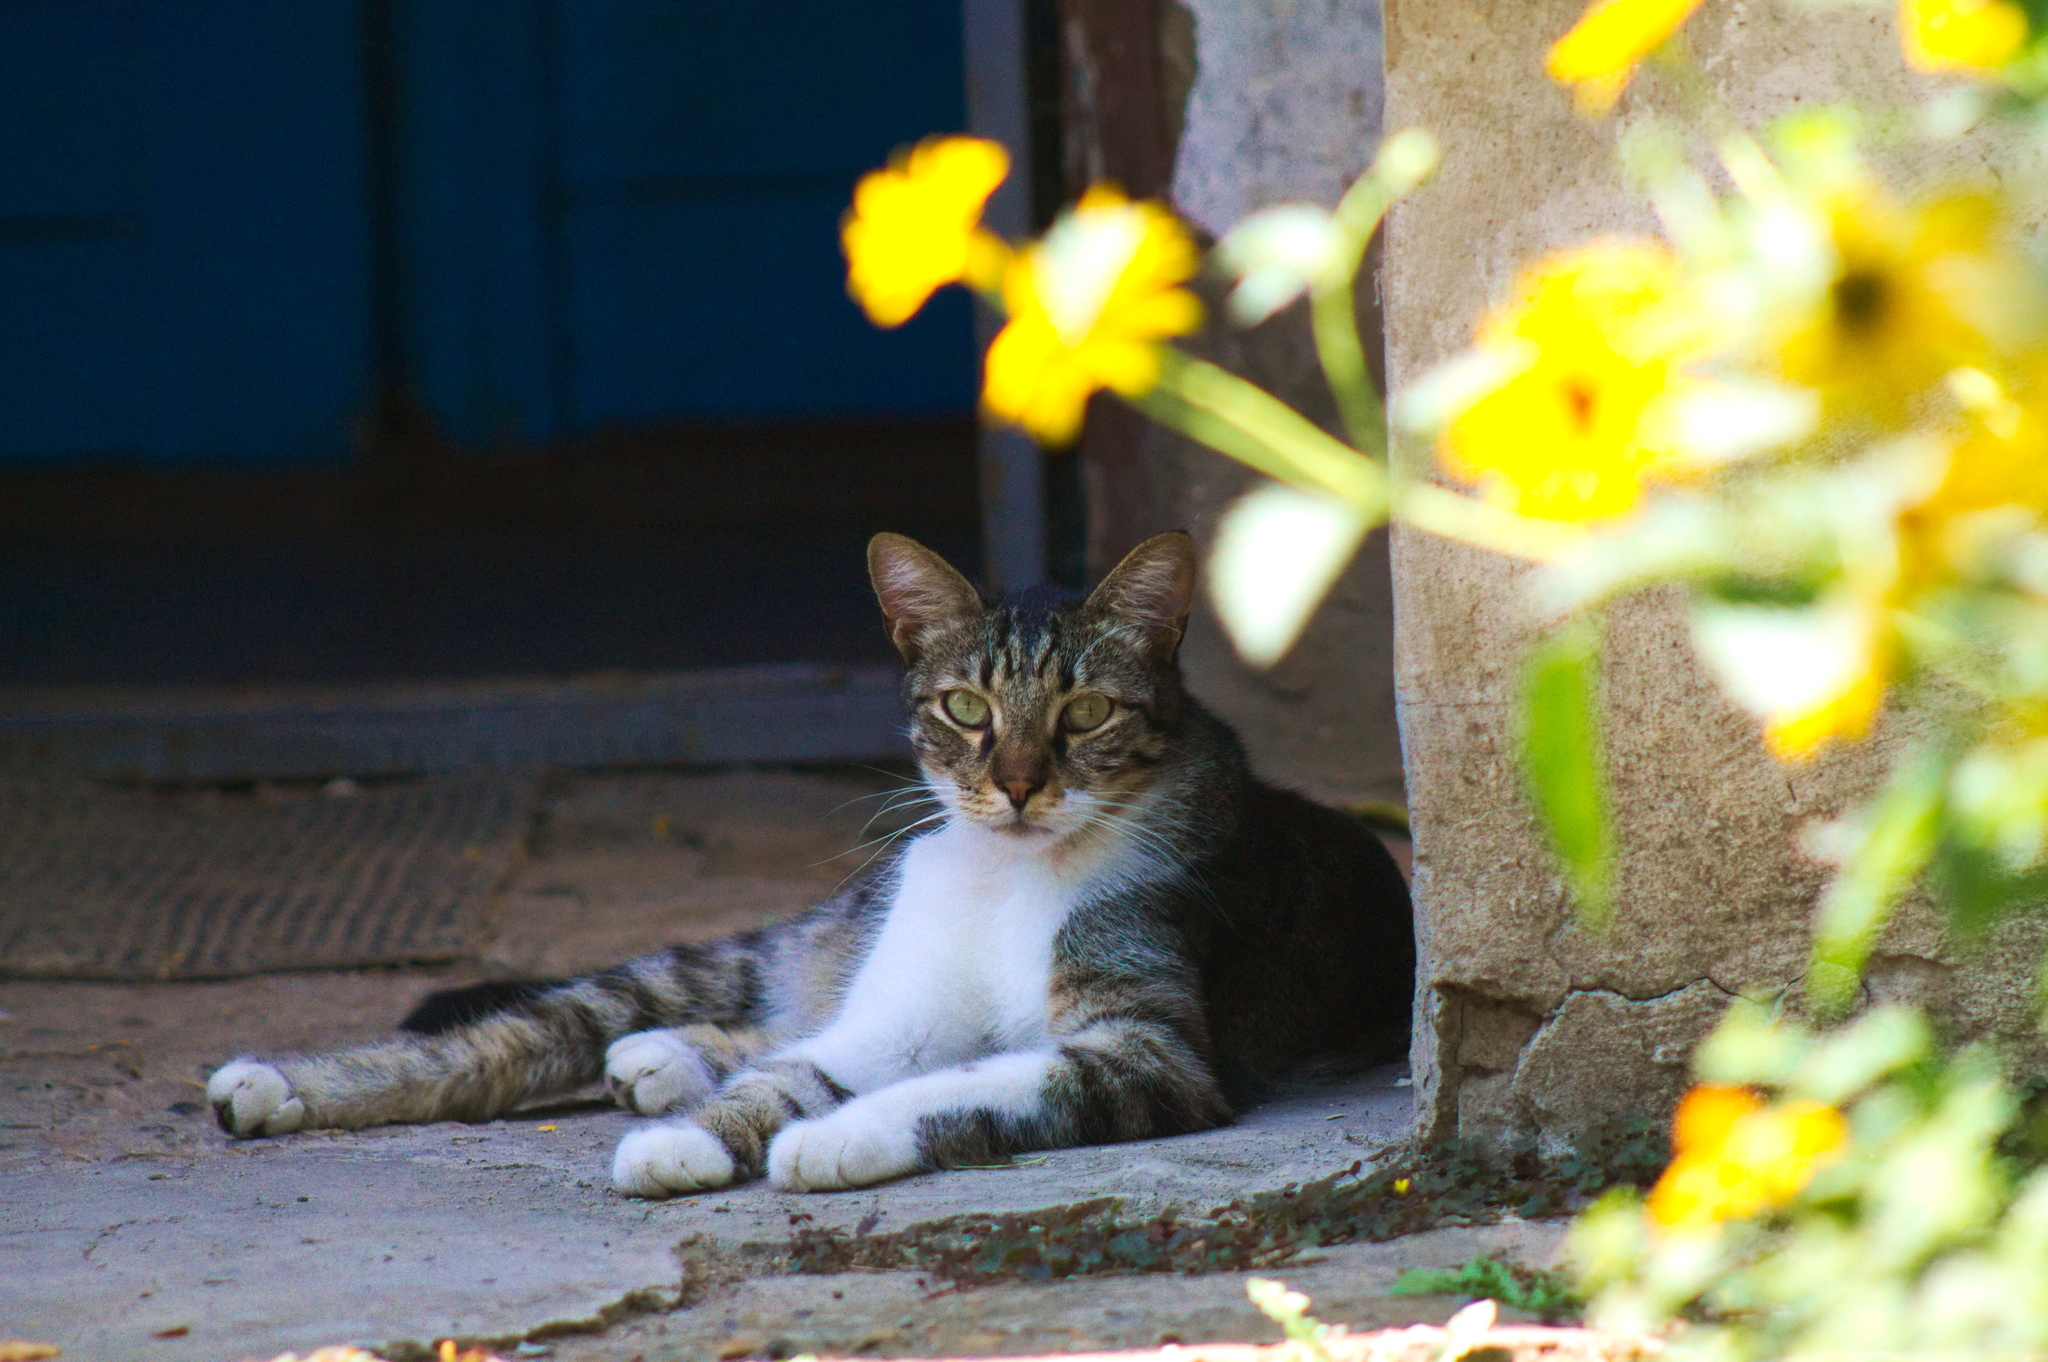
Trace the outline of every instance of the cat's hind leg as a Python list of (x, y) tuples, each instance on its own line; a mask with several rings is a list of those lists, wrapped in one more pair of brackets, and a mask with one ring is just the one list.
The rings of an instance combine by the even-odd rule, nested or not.
[(635, 1032), (611, 1043), (605, 1057), (605, 1085), (616, 1103), (627, 1110), (646, 1116), (692, 1111), (710, 1097), (720, 1083), (768, 1049), (768, 1035), (758, 1027), (730, 1028), (703, 1024)]
[(625, 1036), (653, 1028), (706, 1022), (751, 1025), (760, 1003), (757, 935), (653, 953), (611, 970), (500, 1000), (472, 1020), (445, 1015), (433, 1031), (411, 1030), (368, 1045), (324, 1054), (239, 1057), (211, 1075), (207, 1092), (221, 1126), (232, 1135), (245, 1138), (319, 1128), (355, 1129), (376, 1124), (488, 1120), (526, 1101), (562, 1095), (604, 1077), (607, 1046)]
[(306, 1106), (289, 1080), (273, 1065), (245, 1057), (226, 1064), (212, 1074), (207, 1085), (208, 1098), (222, 1127), (231, 1133), (249, 1137), (287, 1134), (299, 1130), (305, 1122)]

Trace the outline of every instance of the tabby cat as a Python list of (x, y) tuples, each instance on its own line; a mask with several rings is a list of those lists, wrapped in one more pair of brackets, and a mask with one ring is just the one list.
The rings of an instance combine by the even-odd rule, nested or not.
[(1142, 543), (1084, 600), (1043, 588), (991, 601), (929, 549), (887, 533), (871, 541), (868, 564), (890, 635), (906, 664), (903, 692), (917, 764), (944, 817), (823, 905), (796, 919), (706, 945), (675, 947), (584, 978), (549, 984), (488, 985), (431, 997), (395, 1038), (338, 1053), (234, 1060), (213, 1074), (207, 1091), (221, 1125), (235, 1137), (447, 1119), (478, 1121), (603, 1078), (621, 1106), (660, 1119), (628, 1133), (617, 1149), (612, 1176), (620, 1192), (657, 1199), (761, 1176), (788, 1190), (852, 1189), (927, 1169), (996, 1162), (1017, 1151), (1160, 1136), (1215, 1126), (1280, 1071), (1318, 1052), (1383, 1060), (1406, 1044), (1414, 962), (1409, 896), (1391, 856), (1356, 820), (1255, 780), (1233, 733), (1183, 691), (1176, 655), (1196, 579), (1192, 541), (1172, 533)]

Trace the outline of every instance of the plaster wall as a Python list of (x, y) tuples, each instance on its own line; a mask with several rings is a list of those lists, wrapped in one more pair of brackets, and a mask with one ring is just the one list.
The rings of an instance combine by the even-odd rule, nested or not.
[[(1208, 233), (1220, 235), (1249, 213), (1273, 203), (1307, 201), (1331, 205), (1370, 160), (1378, 140), (1382, 97), (1380, 0), (1186, 0), (1187, 21), (1164, 25), (1166, 60), (1168, 70), (1191, 71), (1173, 169), (1173, 206)], [(1402, 799), (1400, 740), (1394, 717), (1392, 598), (1385, 539), (1377, 535), (1348, 571), (1291, 655), (1271, 671), (1257, 672), (1238, 662), (1204, 602), (1193, 619), (1182, 656), (1194, 691), (1238, 728), (1263, 775), (1329, 801)], [(1160, 427), (1145, 430), (1140, 457), (1155, 529), (1186, 528), (1206, 547), (1222, 510), (1258, 479), (1240, 466)], [(1334, 428), (1335, 422), (1310, 339), (1302, 305), (1249, 332), (1217, 319), (1192, 348), (1256, 381)], [(1359, 297), (1369, 334), (1377, 337), (1379, 304), (1370, 280)]]
[[(1684, 1084), (1689, 1051), (1737, 992), (1794, 997), (1804, 970), (1808, 915), (1824, 872), (1798, 852), (1800, 830), (1865, 790), (1877, 766), (1871, 748), (1788, 769), (1762, 754), (1755, 725), (1720, 696), (1693, 660), (1684, 626), (1667, 600), (1639, 599), (1618, 612), (1606, 657), (1612, 754), (1625, 847), (1615, 927), (1597, 936), (1578, 927), (1536, 838), (1513, 768), (1511, 697), (1532, 626), (1515, 564), (1420, 534), (1396, 530), (1392, 550), (1397, 636), (1395, 682), (1414, 820), (1421, 955), (1415, 1081), (1424, 1134), (1473, 1136), (1506, 1145), (1564, 1142), (1618, 1116), (1664, 1116)], [(1443, 172), (1393, 216), (1383, 277), (1388, 367), (1396, 389), (1468, 343), (1474, 316), (1506, 291), (1518, 266), (1546, 252), (1599, 234), (1651, 231), (1649, 212), (1621, 181), (1613, 154), (1623, 128), (1660, 98), (1640, 80), (1612, 120), (1582, 121), (1540, 71), (1543, 50), (1576, 19), (1583, 0), (1387, 0), (1387, 126), (1432, 128), (1444, 146)], [(1751, 126), (1803, 103), (1854, 96), (1879, 103), (1926, 97), (1900, 66), (1888, 7), (1823, 8), (1758, 0), (1709, 0), (1687, 31), (1705, 71), (1740, 119)], [(1998, 1035), (2039, 1056), (2029, 991), (2042, 933), (2019, 927), (1972, 956), (1947, 943), (1931, 913), (1914, 907), (1895, 926), (1872, 964), (1872, 992), (1928, 1000), (1958, 1036)], [(1895, 164), (1907, 177), (1983, 173), (1996, 149), (1966, 142)], [(1398, 456), (1420, 465), (1428, 451), (1406, 449)]]

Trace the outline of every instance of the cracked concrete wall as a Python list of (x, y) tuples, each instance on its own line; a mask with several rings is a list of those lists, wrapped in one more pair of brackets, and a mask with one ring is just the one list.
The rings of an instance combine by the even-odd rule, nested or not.
[[(1511, 698), (1531, 627), (1517, 565), (1473, 550), (1399, 530), (1393, 535), (1397, 696), (1415, 829), (1421, 971), (1417, 996), (1416, 1089), (1425, 1135), (1468, 1134), (1506, 1145), (1563, 1142), (1618, 1115), (1664, 1116), (1685, 1082), (1687, 1054), (1734, 994), (1789, 995), (1805, 972), (1808, 916), (1823, 873), (1797, 851), (1800, 829), (1866, 790), (1877, 763), (1871, 748), (1785, 769), (1762, 754), (1755, 725), (1720, 696), (1693, 659), (1683, 625), (1667, 599), (1640, 599), (1617, 611), (1606, 655), (1614, 772), (1625, 847), (1614, 928), (1594, 936), (1576, 924), (1536, 837), (1513, 766)], [(1584, 0), (1387, 0), (1387, 127), (1428, 126), (1445, 147), (1442, 174), (1393, 215), (1383, 276), (1389, 371), (1396, 388), (1467, 344), (1474, 317), (1538, 254), (1603, 233), (1651, 231), (1649, 211), (1620, 181), (1613, 152), (1629, 116), (1660, 98), (1653, 89), (1631, 90), (1616, 120), (1584, 122), (1541, 73), (1542, 51), (1575, 20)], [(1921, 95), (1900, 67), (1888, 10), (1717, 0), (1700, 11), (1688, 32), (1706, 73), (1750, 125), (1804, 102), (1855, 96), (1891, 102)], [(1927, 1000), (1958, 1037), (2004, 1036), (2034, 1063), (2043, 1057), (2028, 996), (2044, 935), (2036, 924), (2011, 927), (1978, 954), (1951, 945), (1924, 904), (1905, 912), (1872, 967), (1871, 994)], [(1973, 144), (1893, 169), (1912, 175), (1981, 161), (1997, 151)], [(1398, 456), (1421, 465), (1428, 452), (1408, 448)]]

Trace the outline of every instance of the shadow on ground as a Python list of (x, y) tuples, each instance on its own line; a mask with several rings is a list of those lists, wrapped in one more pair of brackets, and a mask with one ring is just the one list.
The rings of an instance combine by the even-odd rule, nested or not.
[[(759, 1185), (656, 1205), (619, 1198), (607, 1185), (611, 1148), (633, 1119), (597, 1102), (573, 1102), (477, 1126), (444, 1124), (229, 1143), (203, 1105), (203, 1074), (238, 1051), (324, 1047), (376, 1036), (427, 992), (474, 979), (584, 970), (672, 940), (711, 937), (803, 908), (867, 855), (836, 856), (880, 831), (863, 825), (897, 779), (873, 772), (563, 777), (548, 787), (529, 851), (496, 894), (493, 941), (481, 960), (454, 968), (294, 974), (179, 984), (2, 983), (0, 999), (0, 1333), (57, 1341), (71, 1358), (222, 1362), (346, 1340), (417, 1355), (439, 1337), (514, 1340), (574, 1360), (788, 1355), (809, 1350), (905, 1355), (1278, 1337), (1245, 1303), (1242, 1275), (1111, 1277), (957, 1290), (904, 1271), (808, 1277), (732, 1266), (723, 1249), (787, 1241), (794, 1224), (886, 1231), (968, 1211), (1021, 1211), (1112, 1195), (1140, 1216), (1174, 1205), (1192, 1213), (1371, 1159), (1406, 1135), (1411, 1099), (1397, 1068), (1286, 1097), (1251, 1111), (1236, 1126), (1178, 1139), (1054, 1152), (1011, 1168), (930, 1175), (859, 1193), (793, 1196)], [(1512, 1224), (1329, 1249), (1283, 1270), (1335, 1320), (1375, 1324), (1440, 1320), (1459, 1302), (1386, 1296), (1398, 1266), (1449, 1266), (1487, 1248), (1545, 1261), (1556, 1248), (1554, 1227)]]

